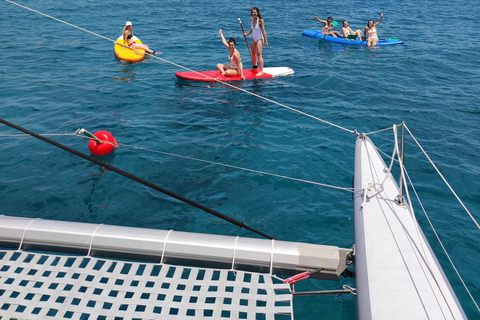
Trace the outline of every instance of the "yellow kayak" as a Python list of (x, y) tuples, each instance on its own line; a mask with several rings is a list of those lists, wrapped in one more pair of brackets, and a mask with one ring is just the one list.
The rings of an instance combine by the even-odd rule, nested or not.
[[(118, 59), (129, 62), (136, 62), (142, 60), (145, 56), (145, 50), (141, 49), (134, 49), (129, 47), (125, 45), (124, 44), (123, 36), (120, 36), (117, 40), (114, 47), (115, 55), (116, 55)], [(133, 39), (136, 43), (142, 43), (138, 38), (134, 36)]]

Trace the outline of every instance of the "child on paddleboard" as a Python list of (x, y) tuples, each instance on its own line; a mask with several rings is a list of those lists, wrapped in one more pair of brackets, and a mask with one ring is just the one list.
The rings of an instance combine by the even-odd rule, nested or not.
[(232, 37), (230, 38), (228, 44), (223, 34), (222, 29), (218, 30), (222, 40), (222, 41), (225, 46), (229, 51), (229, 55), (230, 65), (221, 64), (221, 63), (217, 64), (217, 68), (222, 75), (227, 76), (236, 76), (240, 75), (242, 80), (246, 80), (243, 73), (243, 66), (241, 61), (241, 57), (239, 52), (236, 48), (236, 40)]

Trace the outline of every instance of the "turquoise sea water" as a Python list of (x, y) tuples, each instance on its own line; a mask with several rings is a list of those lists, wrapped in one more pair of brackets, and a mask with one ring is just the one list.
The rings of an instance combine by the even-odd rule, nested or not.
[[(371, 132), (405, 122), (476, 219), (480, 221), (480, 134), (479, 125), (480, 49), (474, 37), (480, 6), (464, 1), (378, 1), (373, 4), (350, 0), (327, 7), (311, 8), (311, 1), (240, 2), (131, 0), (123, 6), (117, 1), (105, 0), (64, 1), (36, 0), (17, 3), (114, 40), (118, 37), (126, 20), (132, 21), (135, 35), (161, 53), (161, 59), (149, 58), (132, 65), (116, 60), (112, 42), (2, 0), (3, 39), (0, 54), (0, 117), (21, 126), (88, 154), (88, 140), (68, 135), (83, 127), (90, 131), (109, 130), (122, 145), (108, 163), (232, 217), (281, 240), (308, 242), (349, 247), (353, 244), (353, 206), (351, 193), (167, 155), (159, 151), (345, 187), (352, 185), (355, 135), (225, 85), (178, 81), (173, 73), (184, 70), (168, 61), (195, 70), (212, 70), (218, 62), (226, 63), (228, 51), (222, 45), (217, 29), (222, 28), (226, 37), (234, 36), (246, 67), (252, 66), (237, 18), (241, 18), (248, 31), (249, 8), (258, 5), (265, 20), (269, 46), (263, 50), (266, 67), (287, 66), (295, 69), (295, 75), (275, 79), (238, 82), (235, 86), (351, 130)], [(244, 236), (255, 235), (88, 162), (34, 138), (28, 138), (4, 125), (0, 127), (0, 214), (18, 216)], [(480, 301), (479, 259), (480, 232), (426, 160), (411, 138), (406, 139), (406, 166), (435, 227), (476, 301)], [(311, 14), (324, 18), (330, 15), (338, 22), (348, 18), (353, 29), (363, 29), (368, 19), (379, 19), (381, 11), (386, 16), (378, 28), (380, 37), (404, 39), (405, 45), (376, 48), (345, 47), (302, 36), (302, 30), (321, 28)], [(349, 296), (295, 297), (296, 319), (354, 319), (354, 299)], [(419, 221), (470, 319), (479, 318), (478, 312), (446, 258), (415, 201)], [(307, 281), (297, 284), (297, 290), (339, 289), (343, 284), (355, 285), (350, 278), (339, 282)], [(391, 130), (370, 136), (379, 148), (391, 155), (393, 138)]]

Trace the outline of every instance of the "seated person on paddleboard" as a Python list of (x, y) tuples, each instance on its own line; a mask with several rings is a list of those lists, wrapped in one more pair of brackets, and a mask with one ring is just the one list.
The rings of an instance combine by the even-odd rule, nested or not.
[(313, 15), (313, 18), (324, 24), (323, 25), (322, 30), (321, 29), (322, 34), (327, 35), (333, 36), (335, 37), (339, 37), (343, 38), (343, 36), (337, 31), (333, 31), (334, 26), (332, 23), (333, 19), (331, 16), (327, 18), (327, 21), (319, 19), (317, 16)]
[(124, 43), (130, 47), (134, 49), (142, 49), (144, 50), (148, 53), (153, 55), (158, 54), (162, 54), (157, 52), (150, 49), (148, 45), (143, 44), (135, 42), (135, 40), (133, 40), (133, 34), (132, 23), (129, 21), (127, 21), (125, 26), (123, 30), (123, 35)]
[(262, 75), (263, 73), (264, 62), (262, 54), (263, 49), (263, 45), (265, 42), (265, 46), (268, 47), (268, 42), (266, 33), (264, 25), (264, 20), (260, 14), (260, 8), (254, 7), (250, 10), (252, 18), (250, 20), (251, 24), (251, 28), (249, 32), (244, 34), (245, 38), (246, 37), (253, 32), (252, 48), (252, 52), (253, 68), (256, 69), (257, 67), (257, 58), (259, 65), (260, 69), (257, 75)]
[(222, 30), (220, 28), (219, 33), (222, 39), (222, 41), (225, 46), (229, 51), (229, 55), (230, 65), (221, 64), (221, 63), (217, 64), (217, 67), (220, 73), (225, 76), (241, 76), (241, 80), (245, 80), (243, 72), (243, 66), (241, 61), (241, 57), (239, 52), (236, 48), (236, 43), (235, 39), (231, 37), (227, 43), (223, 34)]
[(375, 24), (373, 20), (369, 20), (367, 24), (367, 27), (364, 28), (364, 33), (366, 39), (367, 37), (367, 46), (376, 46), (379, 40), (376, 28), (377, 25), (382, 21), (383, 17), (383, 13), (381, 13), (381, 17)]
[(362, 39), (362, 32), (359, 28), (355, 31), (352, 30), (349, 26), (349, 24), (347, 20), (344, 20), (343, 23), (342, 32), (345, 38), (348, 39), (356, 40), (357, 39), (361, 41)]

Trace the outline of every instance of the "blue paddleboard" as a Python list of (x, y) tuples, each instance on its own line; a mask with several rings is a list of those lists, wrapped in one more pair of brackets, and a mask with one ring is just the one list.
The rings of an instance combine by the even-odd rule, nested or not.
[[(323, 35), (320, 30), (305, 30), (302, 34), (304, 35), (321, 39), (331, 42), (336, 43), (348, 45), (367, 45), (367, 41), (362, 41), (358, 38), (353, 40), (351, 39), (346, 39), (327, 35)], [(390, 45), (403, 44), (404, 42), (402, 40), (392, 39), (379, 39), (377, 46)]]

